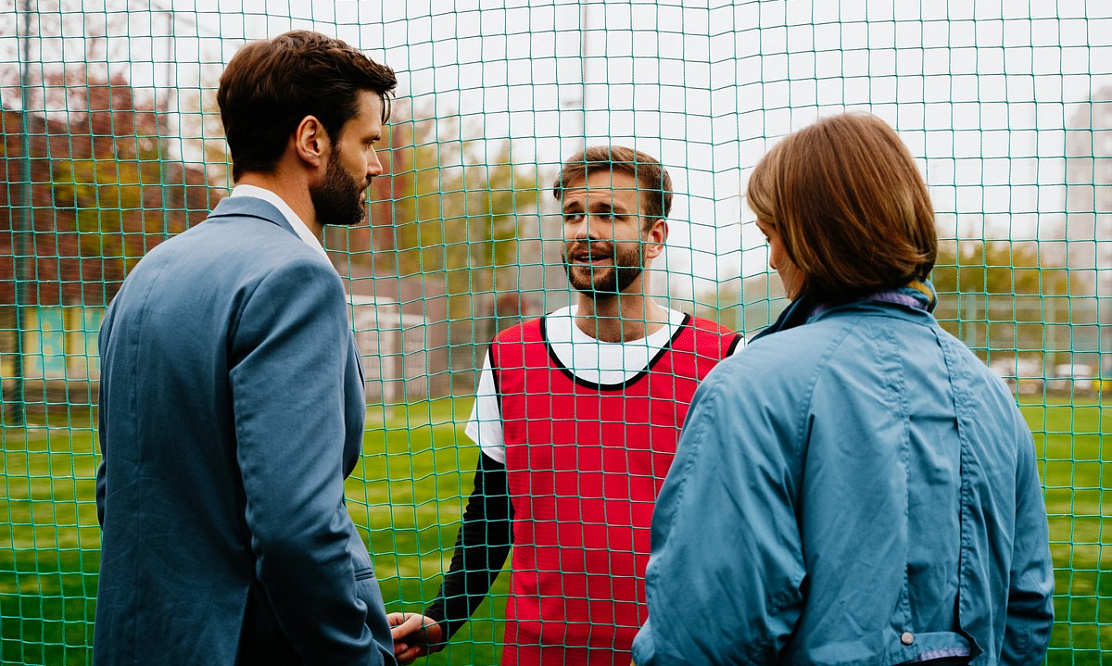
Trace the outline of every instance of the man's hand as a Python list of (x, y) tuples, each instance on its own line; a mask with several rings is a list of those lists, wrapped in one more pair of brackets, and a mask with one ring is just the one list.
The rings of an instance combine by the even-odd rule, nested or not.
[(443, 648), (444, 632), (438, 623), (424, 615), (412, 613), (392, 613), (387, 615), (387, 621), (391, 628), (391, 632), (394, 643), (394, 654), (400, 664), (404, 665), (409, 664), (420, 657), (426, 656)]

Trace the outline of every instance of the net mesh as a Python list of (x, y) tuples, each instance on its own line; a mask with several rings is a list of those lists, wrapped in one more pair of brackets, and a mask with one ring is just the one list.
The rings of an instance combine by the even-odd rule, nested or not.
[[(1048, 662), (1099, 664), (1112, 648), (1112, 577), (1106, 574), (1110, 482), (1104, 452), (1112, 432), (1112, 73), (1112, 5), (1080, 0), (1030, 0), (1024, 3), (815, 1), (663, 2), (521, 2), (287, 3), (0, 0), (0, 164), (6, 173), (0, 196), (0, 375), (3, 379), (0, 511), (0, 662), (34, 664), (91, 662), (100, 534), (95, 508), (97, 330), (124, 276), (155, 244), (201, 221), (231, 183), (214, 92), (224, 64), (247, 41), (302, 27), (340, 37), (396, 69), (401, 83), (383, 153), (387, 174), (372, 183), (369, 225), (328, 229), (323, 241), (349, 292), (352, 320), (366, 373), (367, 425), (363, 460), (346, 484), (350, 514), (370, 546), (388, 610), (418, 612), (433, 600), (449, 563), (480, 451), (464, 433), (489, 342), (497, 332), (575, 301), (562, 265), (560, 208), (548, 187), (564, 159), (587, 145), (619, 143), (658, 157), (675, 181), (667, 249), (647, 274), (647, 287), (663, 303), (749, 335), (763, 329), (787, 304), (743, 195), (749, 171), (775, 140), (821, 116), (850, 109), (875, 113), (896, 128), (927, 176), (938, 220), (941, 254), (932, 278), (939, 292), (938, 319), (1009, 382), (1035, 435), (1050, 522), (1056, 577), (1056, 620)], [(448, 647), (428, 660), (436, 664), (497, 663), (508, 583), (505, 574)]]

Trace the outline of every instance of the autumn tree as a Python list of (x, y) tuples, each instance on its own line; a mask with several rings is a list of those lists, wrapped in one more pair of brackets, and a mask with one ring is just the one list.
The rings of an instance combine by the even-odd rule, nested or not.
[(1057, 261), (1050, 259), (1037, 242), (974, 239), (939, 243), (939, 254), (931, 279), (938, 293), (939, 303), (934, 315), (944, 327), (980, 354), (1000, 351), (1015, 354), (1040, 352), (1047, 348), (1060, 327), (1069, 325), (1069, 295), (1074, 287), (1069, 274)]
[(66, 126), (70, 152), (50, 156), (52, 198), (56, 210), (72, 214), (82, 256), (98, 257), (114, 266), (116, 275), (126, 273), (148, 249), (149, 236), (168, 235), (184, 229), (184, 220), (169, 218), (148, 192), (163, 185), (165, 169), (161, 128), (154, 110), (137, 103), (133, 91), (124, 77), (118, 73), (107, 80), (92, 80), (78, 67), (63, 73), (65, 86), (79, 89), (85, 95), (83, 110), (71, 114)]
[(442, 294), (446, 301), (450, 344), (459, 352), (452, 365), (470, 369), (474, 363), (469, 345), (488, 343), (496, 329), (496, 309), (500, 297), (515, 298), (518, 288), (518, 272), (525, 249), (523, 239), (535, 234), (539, 196), (537, 172), (533, 167), (514, 164), (511, 142), (484, 140), (478, 128), (464, 124), (456, 114), (436, 117), (421, 110), (412, 113), (396, 104), (389, 130), (388, 175), (372, 183), (372, 219), (376, 260), (403, 279), (421, 279), (425, 298)]
[[(39, 262), (57, 263), (62, 293), (55, 300), (61, 303), (105, 303), (111, 298), (123, 276), (150, 248), (204, 218), (211, 206), (210, 190), (204, 172), (167, 158), (165, 146), (166, 130), (152, 104), (139, 99), (122, 73), (101, 79), (80, 65), (46, 77), (49, 88), (66, 87), (72, 106), (63, 114), (42, 118), (43, 136), (32, 152), (39, 165), (48, 169), (49, 178), (38, 177), (32, 184), (35, 234), (55, 237), (56, 241), (36, 244), (44, 249), (57, 245), (57, 250), (36, 258)], [(53, 276), (47, 268), (36, 272), (40, 279)], [(81, 293), (67, 293), (79, 285)], [(75, 237), (77, 247), (70, 249)]]
[[(1071, 336), (1071, 326), (1077, 326), (1076, 313), (1071, 311), (1071, 299), (1079, 287), (1058, 259), (1050, 259), (1037, 242), (976, 240), (942, 241), (931, 279), (938, 295), (938, 304), (934, 313), (941, 325), (983, 356), (990, 353), (1024, 354), (1067, 348), (1059, 338)], [(719, 294), (713, 305), (704, 306), (704, 314), (712, 316), (717, 309), (724, 315), (733, 307), (740, 305), (745, 309), (745, 328), (750, 331), (771, 321), (783, 306), (776, 301), (783, 296), (779, 281), (764, 274), (743, 280), (743, 296), (735, 291)], [(741, 329), (742, 321), (725, 322)]]

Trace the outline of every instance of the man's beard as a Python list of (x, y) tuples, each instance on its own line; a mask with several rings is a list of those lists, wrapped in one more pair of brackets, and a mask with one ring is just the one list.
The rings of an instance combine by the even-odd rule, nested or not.
[[(572, 263), (569, 259), (567, 247), (565, 245), (564, 262), (569, 281), (573, 288), (596, 299), (612, 297), (625, 291), (643, 272), (643, 253), (641, 243), (617, 242), (609, 244), (611, 250), (612, 266), (598, 266), (587, 264)], [(591, 246), (597, 247), (598, 243)]]
[(347, 173), (340, 163), (340, 155), (337, 149), (331, 153), (323, 179), (317, 184), (310, 187), (309, 192), (318, 222), (323, 225), (353, 226), (362, 222), (367, 214), (364, 190), (356, 180)]

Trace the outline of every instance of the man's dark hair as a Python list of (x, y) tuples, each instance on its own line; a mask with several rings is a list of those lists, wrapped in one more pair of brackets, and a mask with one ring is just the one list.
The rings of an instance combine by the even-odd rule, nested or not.
[(565, 162), (552, 187), (553, 196), (559, 201), (569, 184), (596, 171), (624, 172), (636, 178), (641, 195), (641, 209), (637, 212), (643, 217), (643, 228), (647, 230), (659, 219), (666, 219), (669, 215), (673, 196), (671, 179), (666, 169), (654, 158), (642, 152), (623, 146), (593, 146), (575, 154)]
[(383, 100), (383, 123), (389, 118), (390, 96), (398, 81), (391, 67), (377, 63), (345, 42), (312, 31), (292, 31), (271, 39), (249, 43), (234, 55), (221, 77), (217, 96), (226, 137), (233, 162), (233, 179), (249, 172), (271, 173), (298, 125), (307, 115), (316, 117), (333, 141), (337, 140), (344, 124), (357, 114), (360, 93), (372, 90)]

